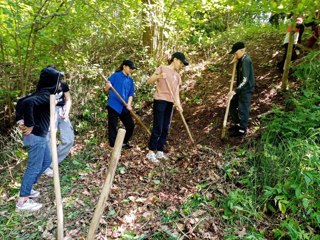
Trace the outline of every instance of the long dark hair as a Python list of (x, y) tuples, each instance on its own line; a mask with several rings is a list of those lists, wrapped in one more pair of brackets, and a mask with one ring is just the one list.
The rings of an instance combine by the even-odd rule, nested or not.
[(121, 72), (123, 69), (124, 64), (123, 63), (114, 71), (117, 72)]

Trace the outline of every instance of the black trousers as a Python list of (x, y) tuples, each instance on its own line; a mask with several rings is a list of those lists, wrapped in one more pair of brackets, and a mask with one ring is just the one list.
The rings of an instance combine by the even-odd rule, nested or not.
[(109, 106), (107, 107), (108, 111), (108, 123), (109, 143), (111, 147), (113, 147), (115, 143), (117, 132), (117, 128), (119, 117), (125, 128), (126, 132), (124, 140), (125, 145), (129, 141), (133, 133), (134, 127), (134, 122), (131, 115), (129, 111), (124, 109), (121, 114), (119, 114), (113, 109)]
[[(285, 63), (286, 55), (287, 57), (288, 47), (288, 43), (287, 43), (283, 45), (284, 49), (284, 54), (282, 59), (277, 65), (277, 66), (281, 72), (283, 72), (283, 68)], [(295, 44), (293, 46), (291, 61), (295, 61), (298, 57), (297, 52), (296, 54), (296, 50), (297, 48)]]
[(231, 100), (230, 105), (230, 115), (232, 120), (235, 124), (239, 124), (242, 129), (246, 130), (248, 126), (249, 115), (250, 109), (250, 102), (252, 93), (251, 91), (249, 92), (239, 93), (235, 94)]
[(164, 150), (164, 145), (165, 145), (169, 129), (171, 118), (173, 106), (173, 103), (171, 102), (166, 101), (162, 100), (154, 100), (153, 107), (153, 127), (152, 132), (148, 146), (150, 150), (155, 151), (155, 150), (162, 151)]

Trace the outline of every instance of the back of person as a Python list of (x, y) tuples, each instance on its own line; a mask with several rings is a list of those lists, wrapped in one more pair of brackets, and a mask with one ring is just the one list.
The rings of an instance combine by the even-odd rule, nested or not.
[(40, 75), (40, 79), (37, 86), (37, 92), (19, 101), (18, 101), (16, 109), (16, 121), (23, 134), (23, 143), (28, 151), (28, 160), (26, 169), (22, 179), (19, 197), (16, 206), (16, 211), (34, 211), (39, 210), (42, 206), (42, 204), (36, 202), (32, 199), (39, 196), (40, 192), (33, 189), (33, 186), (38, 180), (42, 174), (51, 164), (51, 156), (49, 144), (48, 133), (50, 118), (50, 94), (55, 94), (59, 86), (61, 73), (55, 69), (49, 67), (42, 70)]

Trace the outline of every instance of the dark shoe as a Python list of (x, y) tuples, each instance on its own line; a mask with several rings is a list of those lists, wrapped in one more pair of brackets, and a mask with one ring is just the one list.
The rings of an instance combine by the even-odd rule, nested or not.
[(122, 149), (126, 150), (124, 149), (130, 149), (134, 147), (128, 143), (124, 143), (122, 146)]
[(229, 134), (230, 133), (232, 133), (238, 130), (239, 130), (240, 126), (239, 125), (235, 125), (231, 127), (228, 129)]
[(234, 131), (231, 135), (230, 133), (230, 137), (242, 137), (246, 134), (246, 130), (245, 130), (241, 128), (240, 128), (236, 131)]

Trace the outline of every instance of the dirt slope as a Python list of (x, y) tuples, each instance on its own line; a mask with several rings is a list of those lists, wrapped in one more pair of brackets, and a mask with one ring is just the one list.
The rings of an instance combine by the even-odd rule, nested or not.
[[(252, 100), (251, 120), (250, 129), (247, 137), (243, 139), (228, 139), (222, 142), (220, 139), (222, 122), (225, 110), (226, 95), (228, 91), (232, 68), (230, 64), (231, 56), (225, 53), (220, 53), (223, 57), (219, 59), (208, 59), (198, 64), (191, 65), (185, 72), (183, 76), (184, 81), (182, 99), (184, 99), (184, 115), (196, 142), (195, 146), (191, 145), (186, 131), (178, 113), (174, 113), (167, 149), (170, 160), (157, 165), (148, 162), (145, 158), (147, 151), (147, 139), (142, 129), (137, 126), (132, 142), (136, 147), (131, 150), (124, 151), (119, 164), (126, 169), (125, 173), (116, 175), (113, 190), (107, 208), (107, 212), (113, 209), (117, 212), (116, 216), (108, 219), (108, 227), (100, 229), (102, 237), (105, 233), (112, 238), (118, 238), (124, 230), (142, 234), (150, 238), (158, 231), (168, 232), (184, 238), (197, 239), (221, 239), (223, 235), (221, 219), (219, 219), (217, 209), (211, 209), (177, 220), (176, 224), (163, 222), (163, 209), (172, 214), (193, 194), (197, 191), (197, 187), (204, 181), (210, 182), (215, 186), (207, 194), (208, 199), (214, 199), (216, 195), (226, 195), (229, 187), (221, 175), (221, 168), (224, 163), (222, 156), (227, 146), (236, 147), (250, 138), (254, 138), (259, 130), (259, 122), (258, 115), (271, 109), (271, 104), (281, 100), (276, 87), (280, 85), (281, 79), (276, 68), (276, 63), (281, 56), (277, 56), (280, 44), (277, 38), (273, 39), (246, 42), (248, 52), (252, 59), (254, 64), (257, 85)], [(147, 124), (151, 124), (152, 115), (142, 117)], [(88, 179), (95, 178), (97, 174), (88, 175)], [(105, 169), (101, 169), (99, 176), (103, 176)], [(200, 218), (205, 219), (200, 223), (195, 220)], [(108, 162), (109, 155), (103, 160)], [(151, 112), (149, 108), (143, 112)], [(111, 226), (116, 226), (113, 231)]]
[[(170, 235), (179, 236), (180, 239), (222, 239), (224, 226), (221, 220), (221, 209), (204, 205), (198, 206), (194, 212), (181, 211), (181, 205), (185, 203), (190, 196), (194, 197), (200, 186), (205, 182), (211, 186), (203, 193), (209, 201), (213, 202), (220, 196), (226, 196), (231, 185), (226, 183), (221, 169), (224, 164), (223, 155), (227, 147), (235, 148), (258, 134), (259, 128), (259, 120), (258, 115), (270, 110), (272, 103), (278, 102), (281, 98), (278, 93), (277, 87), (281, 80), (276, 68), (276, 63), (280, 57), (276, 55), (280, 45), (279, 39), (261, 37), (261, 40), (246, 41), (247, 50), (253, 61), (257, 85), (252, 100), (250, 127), (247, 137), (243, 139), (232, 139), (220, 140), (222, 122), (225, 110), (226, 96), (228, 91), (232, 68), (230, 64), (231, 56), (224, 52), (219, 52), (220, 59), (204, 59), (200, 54), (191, 60), (192, 64), (183, 74), (184, 83), (182, 97), (184, 109), (183, 113), (197, 144), (191, 145), (186, 131), (178, 113), (174, 113), (166, 151), (170, 159), (159, 164), (150, 163), (145, 158), (148, 139), (142, 128), (137, 125), (132, 141), (133, 149), (123, 151), (112, 189), (100, 227), (97, 239), (104, 239), (104, 235), (111, 239), (119, 239), (125, 231), (140, 235), (144, 235), (146, 239), (169, 239)], [(62, 188), (64, 181), (71, 181), (73, 186), (70, 191), (62, 193), (66, 206), (65, 216), (70, 216), (66, 219), (65, 226), (67, 239), (84, 239), (86, 235), (85, 230), (89, 226), (94, 210), (87, 205), (95, 206), (98, 200), (100, 189), (103, 184), (110, 157), (110, 150), (105, 142), (100, 144), (101, 149), (107, 149), (106, 153), (98, 159), (88, 159), (87, 163), (95, 170), (87, 172), (83, 169), (76, 172), (80, 176), (75, 182), (62, 172), (61, 182)], [(54, 206), (52, 202), (54, 198), (52, 182), (46, 181), (40, 181), (37, 187), (42, 189), (42, 197), (39, 201), (45, 204), (45, 211), (38, 213), (47, 219), (46, 229), (37, 229), (43, 232), (42, 238), (54, 239), (54, 227), (56, 223)], [(77, 135), (72, 159), (76, 159), (76, 155), (81, 152), (81, 148), (86, 137)], [(146, 104), (147, 108), (142, 110), (149, 114), (142, 115), (143, 121), (151, 126), (151, 104)]]

